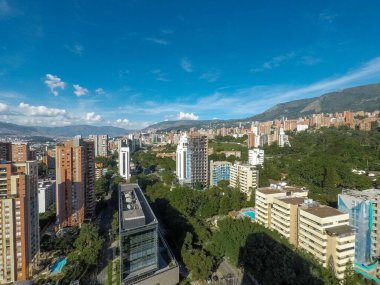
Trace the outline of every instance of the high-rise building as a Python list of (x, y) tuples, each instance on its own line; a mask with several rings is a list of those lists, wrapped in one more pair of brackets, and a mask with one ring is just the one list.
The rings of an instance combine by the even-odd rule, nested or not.
[(130, 177), (130, 150), (129, 146), (123, 146), (120, 148), (119, 155), (119, 175), (125, 179), (129, 179)]
[(4, 160), (5, 161), (11, 161), (12, 149), (12, 144), (9, 142), (0, 142), (0, 161)]
[(33, 276), (33, 266), (37, 263), (39, 248), (39, 231), (38, 208), (38, 192), (37, 188), (38, 172), (37, 162), (33, 161), (26, 161), (17, 163), (6, 163), (0, 164), (0, 283), (5, 284), (17, 281), (26, 280)]
[(50, 206), (54, 203), (55, 203), (55, 192), (56, 188), (54, 180), (47, 180), (43, 181), (43, 180), (38, 182), (38, 211), (39, 213), (43, 213), (47, 211)]
[(77, 226), (82, 224), (85, 218), (92, 218), (95, 207), (95, 195), (94, 190), (95, 174), (94, 143), (91, 141), (84, 141), (80, 138), (76, 138), (65, 142), (64, 145), (58, 145), (56, 149), (56, 196), (57, 218), (60, 227), (73, 226)]
[(186, 133), (185, 135), (181, 136), (179, 143), (177, 147), (176, 156), (176, 173), (180, 183), (190, 184), (194, 186), (199, 183), (204, 187), (208, 185), (208, 141), (207, 136), (196, 136), (188, 137)]
[(315, 257), (322, 265), (327, 268), (341, 281), (344, 277), (346, 267), (349, 262), (354, 263), (355, 249), (355, 231), (349, 224), (349, 215), (329, 206), (322, 206), (317, 203), (311, 201), (300, 206), (299, 211), (299, 225), (298, 246)]
[(182, 183), (190, 183), (191, 179), (191, 151), (189, 148), (189, 138), (186, 133), (184, 135), (180, 137), (176, 152), (176, 174), (181, 184)]
[(100, 157), (104, 157), (108, 155), (108, 135), (89, 135), (89, 139), (93, 141), (94, 142), (95, 156), (97, 157), (102, 156)]
[(218, 184), (219, 181), (225, 180), (229, 181), (230, 179), (230, 170), (232, 163), (225, 161), (215, 161), (215, 163), (212, 159), (210, 162), (210, 186), (214, 186)]
[(12, 152), (11, 157), (11, 161), (16, 162), (24, 162), (32, 158), (31, 157), (29, 146), (28, 143), (12, 143), (11, 150)]
[(356, 242), (355, 246), (356, 250), (355, 255), (355, 266), (367, 272), (371, 270), (373, 266), (371, 266), (377, 259), (380, 255), (380, 234), (378, 221), (380, 220), (380, 189), (369, 189), (364, 191), (354, 190), (345, 190), (340, 194), (338, 196), (338, 209), (341, 211), (349, 214), (349, 221), (351, 226), (355, 229), (356, 235)]
[(254, 148), (255, 146), (255, 136), (256, 136), (253, 132), (249, 132), (251, 133), (248, 133), (247, 143), (248, 149)]
[(254, 149), (250, 149), (248, 152), (248, 160), (249, 164), (254, 166), (261, 165), (261, 167), (264, 163), (264, 151), (263, 149), (255, 148)]
[(204, 187), (208, 186), (208, 140), (207, 136), (194, 136), (190, 138), (189, 147), (191, 151), (191, 182), (192, 186), (199, 184)]
[(230, 186), (236, 188), (237, 188), (247, 196), (247, 199), (250, 199), (252, 192), (257, 188), (259, 179), (259, 172), (254, 166), (242, 164), (237, 162), (231, 166), (230, 171)]
[(119, 184), (119, 212), (120, 256), (121, 260), (120, 264), (121, 284), (126, 285), (147, 285), (151, 284), (174, 285), (179, 283), (179, 267), (174, 257), (160, 233), (158, 221), (138, 184)]

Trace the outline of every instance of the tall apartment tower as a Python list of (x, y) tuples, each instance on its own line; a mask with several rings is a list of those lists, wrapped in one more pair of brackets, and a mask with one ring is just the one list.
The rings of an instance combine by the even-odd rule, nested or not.
[(345, 190), (340, 194), (338, 196), (338, 209), (341, 211), (349, 214), (349, 221), (351, 226), (355, 229), (356, 235), (356, 239), (355, 266), (366, 272), (372, 271), (372, 265), (380, 255), (380, 234), (378, 221), (380, 220), (380, 189), (369, 189), (364, 191), (352, 190)]
[(181, 184), (182, 183), (190, 183), (191, 181), (191, 152), (189, 148), (189, 139), (186, 133), (185, 135), (184, 135), (180, 137), (176, 152), (176, 174)]
[(95, 176), (94, 143), (91, 141), (84, 141), (80, 138), (76, 138), (65, 142), (64, 145), (58, 145), (56, 148), (56, 196), (57, 218), (60, 227), (73, 226), (79, 226), (83, 223), (85, 218), (91, 218), (94, 212), (95, 204), (95, 197), (94, 188)]
[(28, 143), (12, 143), (11, 149), (12, 153), (11, 156), (11, 160), (14, 162), (24, 162), (30, 159), (31, 159), (31, 155)]
[(0, 164), (0, 284), (5, 284), (13, 282), (26, 280), (32, 277), (33, 265), (36, 264), (39, 250), (39, 231), (38, 208), (38, 190), (37, 186), (38, 174), (38, 168), (36, 160), (16, 163), (4, 163)]
[(0, 142), (0, 160), (11, 161), (12, 147), (12, 143), (8, 142)]
[(208, 140), (207, 136), (194, 136), (190, 138), (189, 147), (191, 151), (191, 182), (192, 186), (199, 184), (204, 187), (208, 186)]
[(96, 158), (97, 157), (101, 156), (104, 157), (108, 155), (108, 135), (90, 135), (89, 138), (91, 140), (94, 142), (95, 154)]
[(120, 283), (124, 285), (146, 285), (151, 284), (172, 285), (179, 284), (179, 269), (178, 264), (162, 236), (159, 231), (159, 226), (158, 221), (138, 184), (119, 184), (119, 215), (120, 255), (121, 259), (120, 266)]
[(122, 146), (120, 147), (119, 156), (119, 175), (125, 179), (129, 179), (130, 177), (130, 150), (129, 146)]

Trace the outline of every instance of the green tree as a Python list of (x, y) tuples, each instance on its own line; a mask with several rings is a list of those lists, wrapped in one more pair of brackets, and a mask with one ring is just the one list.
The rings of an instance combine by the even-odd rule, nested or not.
[(346, 265), (345, 273), (344, 274), (344, 278), (342, 284), (343, 285), (355, 285), (356, 283), (355, 273), (352, 262), (350, 261), (348, 261)]
[(89, 265), (97, 264), (98, 258), (99, 253), (103, 243), (103, 241), (99, 235), (98, 228), (92, 224), (83, 224), (81, 228), (80, 233), (77, 239), (75, 240), (74, 245), (76, 249), (76, 254), (80, 260), (84, 262)]

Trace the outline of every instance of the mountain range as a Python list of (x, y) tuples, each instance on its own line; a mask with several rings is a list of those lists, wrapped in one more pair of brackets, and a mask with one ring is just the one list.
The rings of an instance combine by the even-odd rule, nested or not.
[(81, 125), (77, 125), (58, 127), (51, 127), (29, 126), (23, 126), (10, 123), (0, 122), (0, 135), (5, 136), (18, 136), (23, 137), (34, 136), (57, 137), (73, 137), (77, 135), (82, 135), (84, 138), (91, 134), (107, 134), (112, 137), (124, 135), (131, 131), (122, 128), (110, 126), (101, 126)]
[(230, 120), (200, 120), (196, 121), (192, 120), (172, 121), (168, 121), (162, 122), (149, 126), (145, 130), (153, 129), (158, 130), (186, 129), (193, 127), (230, 127), (237, 126), (241, 123), (245, 123), (255, 121), (267, 121), (284, 118), (295, 119), (305, 116), (318, 113), (331, 113), (347, 111), (366, 111), (370, 112), (376, 110), (380, 110), (380, 84), (370, 84), (366, 85), (348, 88), (324, 94), (318, 97), (296, 100), (278, 104), (260, 114), (246, 118)]
[[(284, 118), (293, 119), (317, 113), (330, 113), (348, 111), (369, 111), (380, 110), (380, 84), (367, 84), (369, 85), (358, 86), (324, 94), (318, 97), (297, 100), (278, 104), (260, 114), (246, 118), (230, 120), (188, 120), (166, 121), (154, 124), (141, 131), (154, 130), (169, 130), (188, 129), (193, 127), (202, 128), (214, 128), (238, 126), (240, 124), (247, 124), (253, 121), (266, 121)], [(76, 125), (57, 127), (23, 126), (4, 122), (0, 122), (0, 135), (25, 136), (67, 137), (72, 137), (79, 134), (83, 136), (87, 136), (91, 134), (107, 134), (112, 137), (124, 135), (131, 131), (122, 128), (110, 126)]]

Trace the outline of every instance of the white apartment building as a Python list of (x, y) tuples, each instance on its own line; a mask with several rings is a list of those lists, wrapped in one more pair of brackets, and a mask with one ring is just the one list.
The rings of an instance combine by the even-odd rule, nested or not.
[(38, 207), (39, 213), (43, 213), (55, 202), (56, 192), (55, 194), (56, 184), (54, 180), (49, 180), (47, 181), (39, 181), (38, 184)]
[(315, 202), (309, 200), (299, 207), (298, 233), (298, 246), (312, 255), (325, 267), (330, 269), (340, 281), (344, 278), (345, 269), (348, 262), (354, 263), (355, 251), (355, 232), (353, 228), (349, 226), (349, 214), (340, 211), (334, 208), (326, 206), (322, 206)]
[(186, 133), (184, 135), (180, 137), (176, 152), (176, 174), (181, 184), (182, 183), (187, 183), (191, 182), (191, 151), (189, 148), (189, 138)]
[(305, 200), (305, 197), (284, 197), (274, 198), (272, 207), (271, 212), (271, 228), (276, 230), (282, 235), (288, 239), (290, 243), (297, 247), (298, 243), (298, 209), (299, 205), (303, 204)]
[(130, 148), (128, 147), (122, 146), (121, 148), (120, 146), (119, 157), (119, 175), (125, 179), (129, 179), (130, 177)]
[(247, 196), (247, 199), (250, 199), (252, 191), (258, 187), (259, 176), (259, 172), (254, 166), (250, 165), (245, 165), (238, 163), (236, 163), (231, 166), (230, 171), (230, 186), (236, 188), (237, 188)]
[(261, 165), (261, 167), (264, 163), (264, 151), (263, 149), (255, 148), (254, 149), (250, 149), (248, 152), (248, 160), (249, 164), (254, 166)]
[[(273, 205), (276, 198), (284, 197), (288, 198), (292, 197), (293, 198), (297, 197), (302, 199), (306, 198), (308, 194), (308, 190), (298, 187), (292, 187), (284, 185), (285, 186), (275, 185), (271, 185), (270, 187), (266, 187), (257, 189), (255, 198), (256, 212), (256, 218), (258, 222), (266, 227), (271, 228), (272, 222), (272, 218)], [(280, 211), (280, 209), (277, 210)]]

